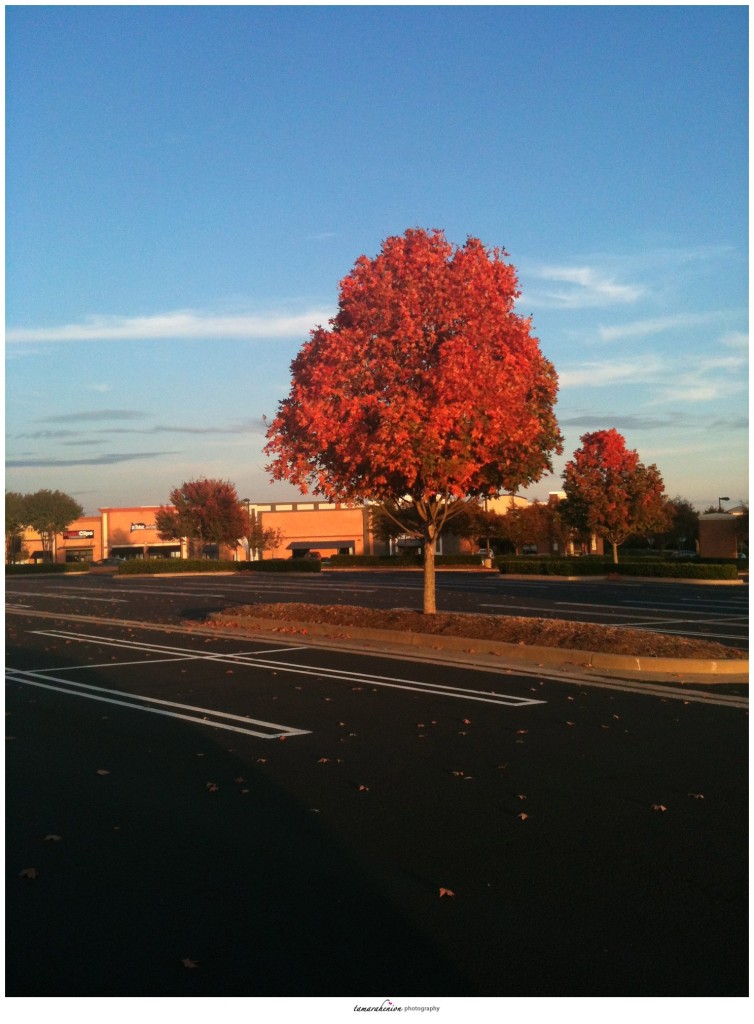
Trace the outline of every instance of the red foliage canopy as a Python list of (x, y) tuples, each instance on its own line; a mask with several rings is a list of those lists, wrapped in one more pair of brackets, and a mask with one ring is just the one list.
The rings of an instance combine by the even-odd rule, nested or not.
[(247, 525), (234, 485), (226, 480), (200, 479), (185, 482), (170, 492), (171, 507), (161, 507), (155, 517), (160, 536), (165, 539), (186, 537), (208, 543), (235, 545), (238, 539), (246, 533)]
[(268, 431), (267, 453), (274, 458), (269, 468), (275, 479), (289, 479), (306, 491), (310, 486), (332, 500), (385, 500), (409, 497), (416, 505), (514, 489), (539, 478), (551, 465), (551, 453), (560, 450), (560, 436), (553, 410), (558, 381), (552, 364), (543, 357), (529, 321), (512, 311), (518, 292), (515, 268), (503, 261), (504, 251), (487, 249), (474, 237), (455, 249), (440, 232), (411, 229), (402, 236), (388, 237), (376, 259), (361, 256), (340, 285), (339, 312), (328, 328), (317, 327), (292, 364), (292, 386)]

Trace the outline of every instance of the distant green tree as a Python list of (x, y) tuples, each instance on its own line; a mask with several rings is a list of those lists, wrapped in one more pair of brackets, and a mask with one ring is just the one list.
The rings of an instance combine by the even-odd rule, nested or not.
[(6, 491), (5, 496), (5, 560), (6, 564), (14, 562), (21, 547), (21, 534), (27, 524), (27, 516), (25, 496), (19, 492)]
[(253, 553), (258, 558), (262, 558), (265, 551), (271, 550), (279, 546), (284, 538), (282, 531), (276, 528), (264, 527), (261, 515), (253, 509), (249, 509), (247, 519), (245, 514), (246, 522), (244, 534), (248, 540), (250, 557)]
[(76, 519), (83, 515), (83, 508), (76, 500), (66, 493), (44, 489), (24, 496), (27, 524), (39, 534), (43, 552), (53, 560), (54, 553), (55, 536), (63, 531)]
[(748, 503), (741, 501), (740, 504), (744, 510), (742, 514), (736, 516), (736, 535), (739, 554), (746, 556), (748, 552), (749, 530), (749, 510)]
[(666, 500), (665, 506), (669, 519), (669, 523), (667, 529), (653, 535), (654, 545), (659, 549), (694, 550), (698, 539), (699, 523), (699, 514), (689, 500), (678, 496)]

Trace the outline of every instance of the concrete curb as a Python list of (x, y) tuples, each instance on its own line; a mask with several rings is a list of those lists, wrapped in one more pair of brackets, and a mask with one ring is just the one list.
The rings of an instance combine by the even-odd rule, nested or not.
[(531, 580), (555, 582), (563, 581), (589, 583), (587, 582), (630, 583), (674, 584), (726, 586), (745, 586), (743, 579), (729, 580), (681, 578), (671, 577), (648, 577), (612, 574), (588, 576), (572, 576), (521, 574), (507, 574), (500, 574), (502, 579), (515, 580)]
[(730, 676), (748, 676), (749, 664), (748, 659), (715, 660), (704, 659), (657, 658), (613, 654), (530, 645), (522, 645), (468, 638), (356, 627), (334, 626), (318, 623), (292, 622), (276, 625), (277, 620), (262, 617), (228, 616), (220, 612), (209, 615), (209, 620), (224, 626), (267, 633), (275, 636), (297, 634), (334, 640), (353, 640), (375, 641), (397, 647), (452, 651), (473, 654), (492, 654), (514, 661), (534, 662), (539, 665), (574, 665), (595, 669), (668, 675), (687, 674), (724, 677), (727, 682)]

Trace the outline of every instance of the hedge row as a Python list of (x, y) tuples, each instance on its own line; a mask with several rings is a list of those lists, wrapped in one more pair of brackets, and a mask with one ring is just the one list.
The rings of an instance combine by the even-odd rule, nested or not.
[(420, 557), (416, 555), (398, 556), (354, 555), (332, 555), (329, 560), (329, 565), (337, 567), (412, 567), (422, 564)]
[(6, 575), (34, 575), (56, 573), (79, 573), (88, 571), (90, 563), (82, 562), (62, 563), (40, 562), (41, 563), (5, 564), (5, 571)]
[[(335, 567), (378, 567), (398, 568), (423, 566), (423, 558), (419, 555), (394, 556), (360, 555), (336, 555), (330, 557), (329, 564)], [(479, 555), (452, 554), (454, 555), (436, 555), (435, 564), (439, 566), (466, 565), (480, 567), (481, 559)]]
[(319, 572), (321, 568), (319, 560), (303, 558), (291, 559), (274, 559), (246, 562), (200, 559), (154, 558), (152, 559), (130, 559), (122, 563), (117, 570), (120, 575), (141, 574), (216, 572)]
[(502, 574), (573, 576), (611, 575), (676, 578), (681, 579), (699, 579), (722, 580), (737, 579), (737, 568), (735, 564), (711, 564), (663, 562), (652, 562), (644, 563), (634, 562), (614, 564), (589, 558), (568, 560), (530, 558), (532, 559), (498, 559), (497, 564)]

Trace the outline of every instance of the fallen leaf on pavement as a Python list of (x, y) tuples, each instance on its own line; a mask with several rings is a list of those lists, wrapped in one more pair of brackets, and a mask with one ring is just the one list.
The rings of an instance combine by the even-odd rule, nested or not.
[(193, 969), (198, 968), (199, 962), (189, 958), (182, 958), (181, 963), (182, 961), (183, 966), (189, 969)]
[(62, 837), (56, 834), (49, 834), (44, 836), (44, 841), (51, 841), (56, 842), (61, 841)]
[(38, 876), (38, 872), (36, 868), (30, 867), (32, 868), (25, 868), (19, 873), (19, 877), (24, 878), (35, 880)]
[(455, 895), (454, 891), (443, 887), (439, 888), (439, 895), (442, 899), (442, 897), (454, 897)]
[(652, 804), (650, 808), (654, 811), (658, 811), (663, 812), (667, 810), (667, 806), (660, 804)]

